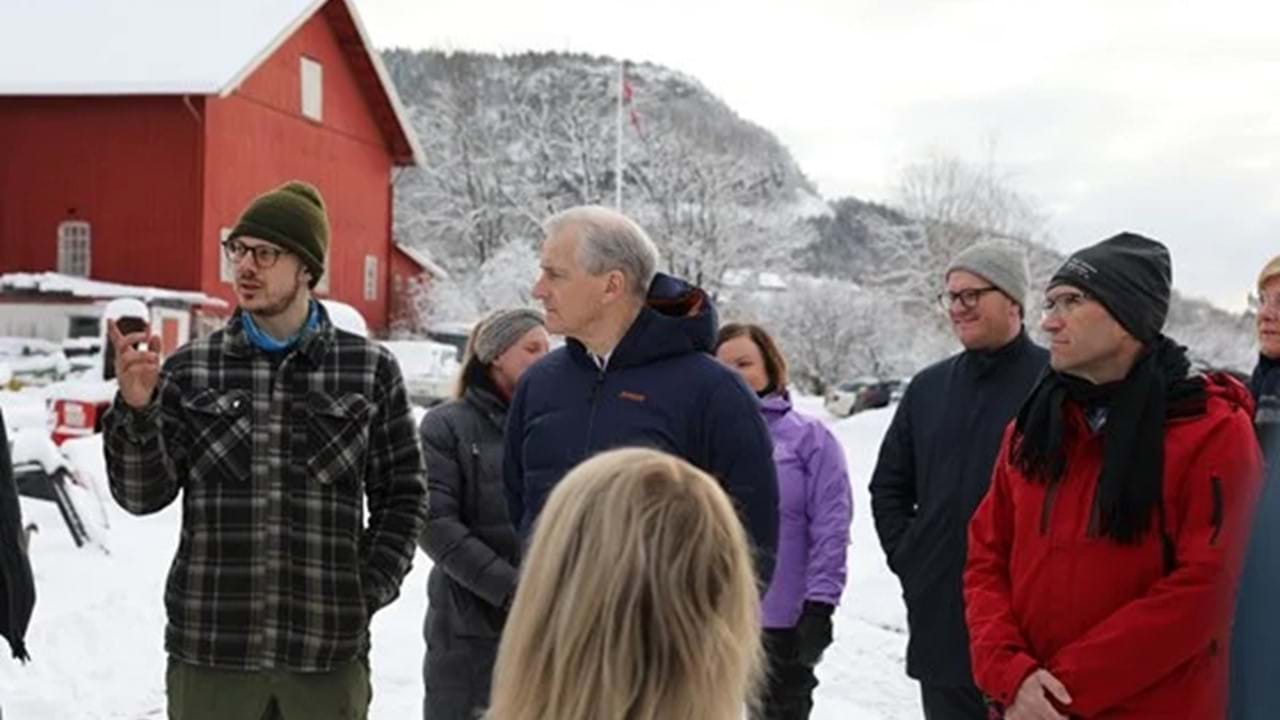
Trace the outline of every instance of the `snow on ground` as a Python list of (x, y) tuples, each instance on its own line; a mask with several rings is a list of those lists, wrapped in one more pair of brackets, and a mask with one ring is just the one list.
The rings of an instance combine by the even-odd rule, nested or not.
[[(76, 550), (53, 504), (23, 498), (24, 521), (38, 523), (39, 531), (32, 539), (32, 561), (39, 595), (27, 642), (34, 661), (22, 667), (0, 652), (0, 705), (7, 720), (158, 720), (164, 717), (163, 583), (177, 540), (180, 512), (177, 504), (155, 515), (134, 518), (107, 502), (109, 555), (95, 548)], [(855, 512), (847, 591), (836, 617), (835, 642), (817, 671), (821, 684), (816, 692), (815, 720), (890, 720), (920, 717), (916, 686), (904, 676), (905, 618), (898, 581), (887, 571), (873, 529), (866, 486), (892, 409), (874, 411), (836, 422), (825, 413), (818, 398), (801, 398), (801, 410), (828, 420), (845, 449), (854, 483)], [(373, 702), (370, 716), (375, 720), (403, 720), (420, 717), (422, 697), (421, 664), (424, 651), (421, 629), (426, 607), (427, 558), (419, 553), (398, 600), (373, 619)], [(16, 424), (10, 414), (37, 421), (44, 402), (40, 396), (0, 392), (0, 405), (10, 426)], [(79, 441), (69, 452), (98, 478), (103, 478), (100, 437)]]
[(3, 415), (5, 425), (10, 435), (19, 428), (48, 428), (48, 413), (46, 409), (46, 396), (43, 388), (25, 388), (20, 391), (0, 391), (0, 411)]

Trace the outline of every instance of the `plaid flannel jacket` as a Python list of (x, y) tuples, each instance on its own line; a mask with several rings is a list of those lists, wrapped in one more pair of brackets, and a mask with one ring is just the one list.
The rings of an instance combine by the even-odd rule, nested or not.
[(425, 470), (401, 372), (390, 351), (361, 337), (336, 330), (324, 314), (319, 325), (281, 358), (270, 356), (247, 343), (238, 311), (223, 329), (178, 349), (164, 364), (154, 399), (143, 411), (130, 409), (118, 395), (104, 420), (104, 446), (112, 495), (125, 510), (139, 515), (160, 511), (182, 493), (183, 517), (179, 544), (164, 590), (168, 621), (164, 644), (171, 657), (199, 665), (248, 670), (277, 668), (300, 672), (325, 671), (367, 653), (369, 616), (397, 596), (426, 515)]

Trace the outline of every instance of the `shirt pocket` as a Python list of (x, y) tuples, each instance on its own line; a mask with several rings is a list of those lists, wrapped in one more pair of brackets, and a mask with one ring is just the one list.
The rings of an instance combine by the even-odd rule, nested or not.
[(363, 484), (369, 444), (370, 420), (375, 410), (374, 404), (365, 397), (357, 393), (332, 394), (316, 391), (308, 394), (306, 419), (308, 442), (306, 468), (309, 481), (330, 487), (338, 483), (359, 487)]
[(222, 482), (247, 482), (250, 476), (252, 455), (252, 421), (250, 392), (243, 390), (230, 390), (206, 389), (183, 398), (182, 403), (184, 414), (191, 432), (191, 443), (187, 450), (189, 461), (189, 479), (197, 483)]

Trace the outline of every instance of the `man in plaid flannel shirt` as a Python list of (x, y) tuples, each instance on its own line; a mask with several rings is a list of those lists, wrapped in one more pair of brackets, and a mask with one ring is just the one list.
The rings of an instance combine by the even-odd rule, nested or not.
[(182, 495), (182, 532), (165, 588), (169, 718), (224, 720), (366, 718), (370, 695), (368, 659), (370, 616), (397, 596), (426, 515), (425, 472), (401, 371), (388, 351), (362, 337), (335, 329), (310, 291), (323, 273), (329, 233), (323, 202), (314, 187), (293, 181), (254, 200), (222, 246), (235, 267), (238, 309), (223, 329), (180, 348), (160, 366), (158, 339), (147, 330), (123, 332), (116, 322), (110, 327), (120, 390), (103, 424), (111, 493), (132, 514), (156, 513)]

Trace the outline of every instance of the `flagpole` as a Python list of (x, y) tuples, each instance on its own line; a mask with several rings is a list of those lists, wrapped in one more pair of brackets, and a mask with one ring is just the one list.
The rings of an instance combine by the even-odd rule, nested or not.
[(625, 62), (619, 60), (617, 98), (616, 129), (615, 176), (615, 209), (622, 212), (622, 144), (623, 122), (623, 110), (625, 86)]

